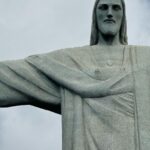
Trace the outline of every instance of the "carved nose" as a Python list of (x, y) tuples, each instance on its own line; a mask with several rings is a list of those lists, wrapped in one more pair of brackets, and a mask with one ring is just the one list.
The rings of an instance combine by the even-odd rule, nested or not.
[(107, 18), (108, 16), (108, 18), (112, 18), (113, 17), (112, 10), (112, 9), (111, 6), (108, 10)]

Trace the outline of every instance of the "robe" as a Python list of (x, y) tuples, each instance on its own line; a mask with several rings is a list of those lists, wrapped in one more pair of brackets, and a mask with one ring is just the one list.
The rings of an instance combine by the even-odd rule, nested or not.
[[(146, 150), (150, 149), (150, 76), (149, 78), (150, 70), (150, 48), (145, 46), (114, 46), (110, 47), (104, 46), (88, 46), (58, 50), (50, 53), (34, 55), (22, 60), (6, 61), (0, 63), (0, 106), (3, 107), (16, 105), (20, 105), (20, 99), (24, 105), (29, 104), (36, 106), (58, 113), (62, 114), (62, 138), (63, 150), (134, 150)], [(117, 51), (122, 50), (122, 55), (119, 56), (120, 60), (116, 62), (115, 57), (108, 57), (106, 62), (105, 52), (108, 48)]]

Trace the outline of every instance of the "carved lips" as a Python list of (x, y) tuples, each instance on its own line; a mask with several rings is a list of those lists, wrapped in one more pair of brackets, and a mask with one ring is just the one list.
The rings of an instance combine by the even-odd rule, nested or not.
[(115, 20), (111, 19), (105, 19), (104, 22), (109, 23), (115, 23)]

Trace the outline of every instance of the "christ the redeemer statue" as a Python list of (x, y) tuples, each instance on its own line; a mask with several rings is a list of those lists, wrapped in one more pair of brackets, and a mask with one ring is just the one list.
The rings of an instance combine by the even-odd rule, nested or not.
[(63, 145), (63, 150), (150, 150), (150, 47), (131, 46), (127, 45), (126, 20), (125, 5), (123, 0), (96, 0), (93, 13), (91, 37), (90, 45), (88, 46), (58, 50), (50, 53), (38, 55), (34, 55), (22, 60), (12, 61), (5, 61), (0, 63), (0, 107), (5, 107), (21, 105), (31, 105), (52, 111), (62, 115)]

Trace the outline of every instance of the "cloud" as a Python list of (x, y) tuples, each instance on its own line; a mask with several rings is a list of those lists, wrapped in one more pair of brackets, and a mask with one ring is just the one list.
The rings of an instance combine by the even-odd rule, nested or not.
[(150, 45), (150, 30), (149, 19), (147, 18), (150, 18), (149, 7), (149, 2), (146, 0), (142, 1), (142, 2), (139, 0), (135, 0), (129, 1), (131, 0), (126, 0), (127, 6), (127, 12), (128, 26), (128, 30), (129, 44), (142, 45)]
[(33, 149), (40, 150), (61, 149), (61, 133), (60, 128), (61, 130), (61, 125), (60, 116), (56, 115), (53, 114), (43, 110), (38, 109), (31, 107), (12, 107), (14, 108), (5, 109), (2, 114), (5, 116), (5, 120), (1, 120), (3, 124), (1, 128), (1, 134), (0, 138), (2, 145), (0, 146), (1, 150), (28, 150)]

